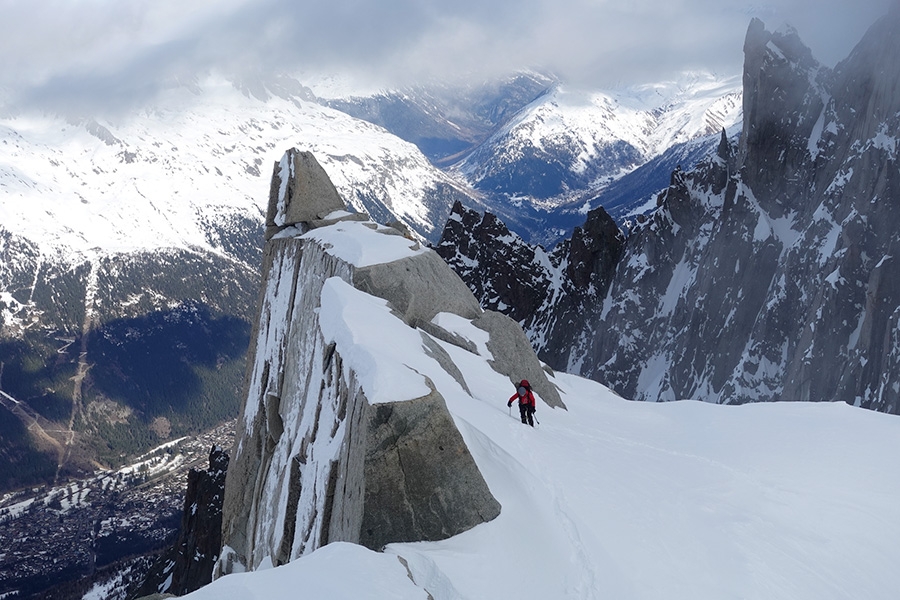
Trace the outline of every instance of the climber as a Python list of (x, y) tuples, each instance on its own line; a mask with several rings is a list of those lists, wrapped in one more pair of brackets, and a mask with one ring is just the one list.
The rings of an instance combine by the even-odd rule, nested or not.
[(519, 384), (517, 388), (517, 392), (510, 398), (507, 405), (510, 407), (513, 401), (518, 399), (521, 419), (523, 424), (528, 424), (534, 427), (533, 415), (536, 411), (536, 404), (535, 399), (528, 381), (523, 379)]

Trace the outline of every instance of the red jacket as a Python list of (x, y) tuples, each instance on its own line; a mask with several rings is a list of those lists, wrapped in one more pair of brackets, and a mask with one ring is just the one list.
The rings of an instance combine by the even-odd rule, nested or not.
[(526, 404), (534, 407), (536, 406), (536, 402), (531, 390), (530, 386), (527, 381), (520, 382), (520, 387), (525, 387), (526, 391), (525, 396), (519, 396), (518, 391), (509, 398), (508, 404), (512, 402), (513, 400), (518, 399), (520, 404)]

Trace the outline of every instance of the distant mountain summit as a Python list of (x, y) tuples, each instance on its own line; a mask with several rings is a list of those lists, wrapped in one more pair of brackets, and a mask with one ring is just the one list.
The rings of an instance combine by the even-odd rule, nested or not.
[[(529, 105), (457, 165), (455, 169), (485, 198), (482, 207), (511, 222), (514, 229), (527, 239), (549, 246), (568, 234), (583, 219), (589, 209), (608, 204), (603, 193), (618, 180), (672, 151), (667, 164), (691, 167), (712, 150), (721, 130), (741, 121), (741, 92), (738, 78), (722, 78), (706, 73), (687, 73), (678, 80), (605, 92), (573, 90), (559, 84)], [(632, 178), (624, 194), (629, 199), (627, 212), (636, 210), (647, 196), (665, 186), (667, 177), (658, 171), (647, 179)], [(699, 154), (692, 148), (703, 148)]]
[(646, 210), (649, 197), (667, 184), (668, 174), (677, 164), (689, 169), (715, 149), (721, 129), (738, 130), (741, 112), (741, 89), (739, 77), (720, 77), (707, 72), (683, 73), (674, 80), (604, 91), (572, 89), (551, 76), (525, 72), (494, 82), (470, 86), (433, 84), (398, 90), (356, 95), (346, 90), (317, 86), (323, 103), (383, 127), (420, 148), (432, 162), (460, 176), (474, 191), (466, 205), (496, 215), (525, 240), (551, 247), (582, 222), (589, 209), (606, 205), (619, 221)]
[(558, 80), (548, 75), (523, 71), (507, 77), (480, 83), (451, 85), (436, 82), (397, 90), (384, 90), (376, 93), (360, 94), (343, 90), (319, 89), (321, 103), (363, 120), (379, 125), (402, 139), (414, 144), (436, 165), (447, 166), (459, 161), (538, 98), (551, 91)]
[[(575, 371), (608, 384), (623, 396), (648, 400), (696, 399), (724, 403), (779, 400), (845, 401), (887, 412), (900, 412), (899, 294), (896, 232), (900, 226), (900, 174), (896, 133), (900, 128), (900, 43), (894, 34), (900, 27), (900, 10), (895, 9), (872, 27), (847, 59), (831, 70), (819, 64), (792, 28), (769, 33), (758, 19), (750, 23), (744, 47), (743, 131), (739, 139), (721, 134), (716, 153), (692, 170), (675, 170), (669, 186), (657, 198), (658, 209), (629, 234), (603, 299), (581, 305), (576, 323), (562, 343), (546, 343), (552, 335), (531, 338), (555, 367)], [(556, 323), (554, 308), (530, 319)], [(469, 265), (467, 277), (478, 279), (480, 266)]]
[(718, 132), (739, 120), (741, 108), (740, 84), (737, 78), (721, 79), (709, 74), (691, 73), (676, 81), (645, 85), (608, 92), (577, 91), (559, 84), (536, 100), (463, 161), (458, 168), (480, 190), (502, 193), (538, 204), (546, 203), (551, 205), (564, 202), (568, 193), (601, 186), (632, 170), (675, 145)]

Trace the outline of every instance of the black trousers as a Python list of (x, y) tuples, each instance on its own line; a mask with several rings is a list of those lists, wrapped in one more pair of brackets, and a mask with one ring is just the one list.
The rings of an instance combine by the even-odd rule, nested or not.
[(524, 424), (528, 424), (534, 427), (533, 416), (534, 409), (530, 404), (520, 403), (519, 406), (521, 421)]

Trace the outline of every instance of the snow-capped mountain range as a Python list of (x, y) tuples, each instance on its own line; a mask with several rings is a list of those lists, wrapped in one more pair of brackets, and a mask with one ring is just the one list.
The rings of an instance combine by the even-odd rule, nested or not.
[(57, 116), (22, 116), (0, 119), (0, 190), (3, 194), (0, 221), (7, 230), (47, 247), (81, 255), (97, 251), (112, 253), (178, 247), (201, 248), (224, 254), (230, 254), (210, 228), (233, 217), (261, 222), (260, 197), (264, 199), (268, 176), (281, 148), (298, 144), (316, 153), (349, 204), (356, 208), (399, 218), (424, 237), (428, 237), (447, 215), (430, 200), (438, 187), (453, 189), (457, 182), (430, 165), (415, 147), (363, 121), (298, 97), (270, 96), (264, 101), (242, 92), (225, 79), (210, 79), (193, 89), (173, 88), (142, 111), (113, 118), (70, 123)]
[[(635, 87), (608, 93), (571, 90), (560, 84), (527, 107), (456, 167), (476, 188), (507, 193), (511, 196), (529, 200), (539, 206), (553, 207), (571, 190), (598, 189), (666, 151), (674, 145), (719, 132), (741, 121), (741, 83), (738, 77), (720, 78), (708, 73), (687, 73), (679, 80)], [(542, 178), (533, 180), (515, 176), (515, 170), (521, 170), (524, 156), (545, 164)], [(554, 168), (566, 173), (561, 179), (551, 176)]]
[(416, 144), (432, 161), (461, 176), (477, 193), (471, 205), (496, 214), (527, 240), (550, 247), (583, 221), (588, 208), (612, 203), (621, 208), (615, 214), (620, 221), (643, 209), (649, 196), (666, 185), (669, 173), (677, 165), (689, 167), (714, 149), (722, 127), (732, 132), (739, 130), (741, 117), (741, 85), (738, 77), (725, 77), (706, 72), (689, 72), (667, 81), (602, 91), (572, 89), (556, 79), (540, 73), (523, 73), (508, 79), (476, 86), (450, 88), (438, 83), (400, 90), (359, 93), (332, 80), (310, 84), (312, 90), (322, 102), (358, 117), (379, 124), (400, 137)]
[[(423, 238), (436, 239), (454, 199), (473, 201), (466, 182), (480, 192), (502, 193), (518, 202), (526, 198), (545, 209), (565, 202), (542, 192), (546, 186), (565, 192), (595, 190), (677, 145), (730, 127), (740, 119), (740, 89), (738, 81), (694, 72), (675, 82), (636, 87), (611, 94), (570, 91), (558, 84), (513, 115), (501, 112), (481, 128), (502, 127), (452, 170), (467, 178), (455, 177), (431, 166), (418, 149), (373, 125), (321, 104), (340, 102), (331, 98), (317, 103), (309, 90), (298, 85), (299, 93), (253, 93), (223, 79), (211, 78), (192, 87), (172, 88), (142, 110), (110, 118), (69, 121), (59, 116), (21, 114), (0, 119), (0, 222), (7, 231), (44, 247), (75, 256), (177, 247), (200, 248), (226, 255), (231, 254), (213, 230), (221, 220), (262, 220), (259, 196), (277, 153), (275, 149), (295, 145), (314, 151), (349, 205), (385, 220), (398, 219)], [(566, 175), (531, 178), (524, 157), (537, 151), (549, 166), (562, 165)], [(408, 103), (406, 115), (429, 107), (435, 119), (455, 125), (423, 91), (416, 96), (402, 95)], [(537, 94), (549, 80), (530, 79), (529, 94)], [(603, 156), (605, 147), (629, 147), (625, 154)], [(510, 174), (506, 185), (489, 185), (501, 171)], [(487, 100), (478, 97), (475, 110), (486, 111)], [(528, 95), (508, 102), (516, 109)], [(342, 106), (362, 101), (351, 97)], [(508, 86), (498, 93), (510, 95)]]
[[(483, 207), (507, 220), (516, 231), (532, 241), (552, 244), (559, 236), (553, 233), (558, 229), (568, 232), (583, 219), (588, 210), (604, 204), (603, 192), (610, 184), (670, 151), (680, 151), (680, 159), (690, 153), (681, 148), (687, 144), (698, 144), (709, 150), (709, 140), (716, 140), (723, 129), (732, 129), (740, 123), (742, 114), (741, 83), (738, 77), (723, 78), (707, 73), (686, 73), (676, 80), (606, 92), (573, 90), (560, 83), (533, 102), (453, 168), (467, 179), (476, 189), (490, 197)], [(635, 199), (657, 190), (665, 180), (654, 179), (649, 189), (635, 188), (628, 193)]]
[(508, 77), (472, 84), (462, 83), (451, 85), (438, 81), (398, 90), (358, 90), (348, 81), (341, 82), (338, 78), (304, 80), (320, 102), (356, 117), (381, 126), (404, 140), (412, 142), (436, 165), (447, 166), (457, 162), (490, 137), (534, 101), (548, 93), (558, 82), (554, 77), (534, 72), (520, 72)]

